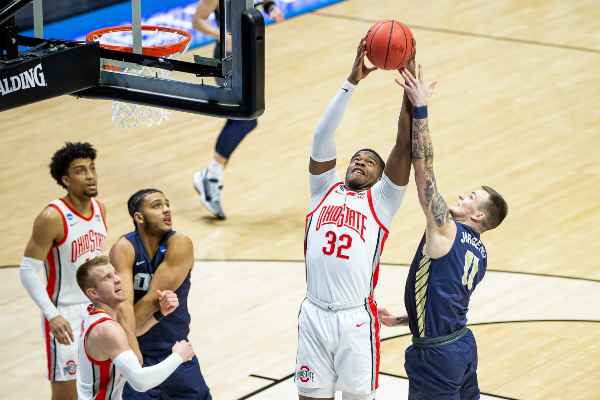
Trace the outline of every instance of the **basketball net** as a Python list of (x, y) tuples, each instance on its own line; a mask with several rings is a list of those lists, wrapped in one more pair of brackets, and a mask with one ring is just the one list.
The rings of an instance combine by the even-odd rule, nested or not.
[[(142, 30), (142, 54), (159, 57), (168, 58), (185, 52), (192, 36), (187, 32), (179, 29), (164, 27), (143, 25)], [(112, 104), (112, 119), (113, 125), (120, 128), (149, 127), (159, 126), (170, 119), (170, 111), (160, 108), (119, 101), (114, 100)], [(116, 27), (104, 28), (90, 33), (86, 36), (87, 41), (98, 41), (101, 47), (124, 52), (132, 52), (133, 44), (133, 38), (130, 26), (120, 26)], [(102, 59), (101, 69), (112, 72), (139, 76), (154, 79), (167, 79), (171, 76), (168, 70), (135, 64)]]

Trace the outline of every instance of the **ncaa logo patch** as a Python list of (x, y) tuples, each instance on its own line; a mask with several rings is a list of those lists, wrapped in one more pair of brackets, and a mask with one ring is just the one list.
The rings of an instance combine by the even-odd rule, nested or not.
[(65, 366), (63, 369), (65, 374), (72, 375), (70, 376), (76, 375), (77, 369), (77, 365), (74, 360), (70, 360), (68, 361), (67, 361)]
[(307, 365), (302, 365), (296, 373), (296, 378), (302, 382), (302, 383), (313, 382), (314, 382), (314, 374)]
[(72, 221), (74, 217), (72, 213), (68, 212), (67, 214), (66, 212), (66, 216), (67, 220)]

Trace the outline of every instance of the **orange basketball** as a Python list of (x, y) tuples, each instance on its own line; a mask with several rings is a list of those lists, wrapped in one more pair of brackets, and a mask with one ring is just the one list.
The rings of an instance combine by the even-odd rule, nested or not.
[(366, 55), (370, 62), (379, 69), (390, 70), (396, 70), (405, 66), (408, 61), (415, 51), (415, 41), (412, 32), (407, 26), (400, 22), (391, 20), (377, 22), (369, 29), (366, 40)]

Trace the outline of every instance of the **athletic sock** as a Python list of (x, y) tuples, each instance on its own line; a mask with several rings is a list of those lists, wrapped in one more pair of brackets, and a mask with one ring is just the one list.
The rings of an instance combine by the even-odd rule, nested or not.
[(215, 160), (213, 158), (209, 164), (207, 170), (208, 168), (208, 174), (209, 178), (215, 178), (219, 180), (223, 180), (224, 169), (222, 165)]

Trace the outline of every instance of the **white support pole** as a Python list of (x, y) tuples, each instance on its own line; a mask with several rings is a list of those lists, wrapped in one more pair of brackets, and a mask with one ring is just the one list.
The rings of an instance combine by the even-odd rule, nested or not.
[(36, 38), (43, 38), (44, 35), (43, 30), (43, 0), (33, 0), (33, 8), (34, 30), (34, 34)]
[(133, 47), (133, 53), (138, 54), (142, 54), (142, 44), (141, 21), (141, 0), (132, 0), (132, 25)]

